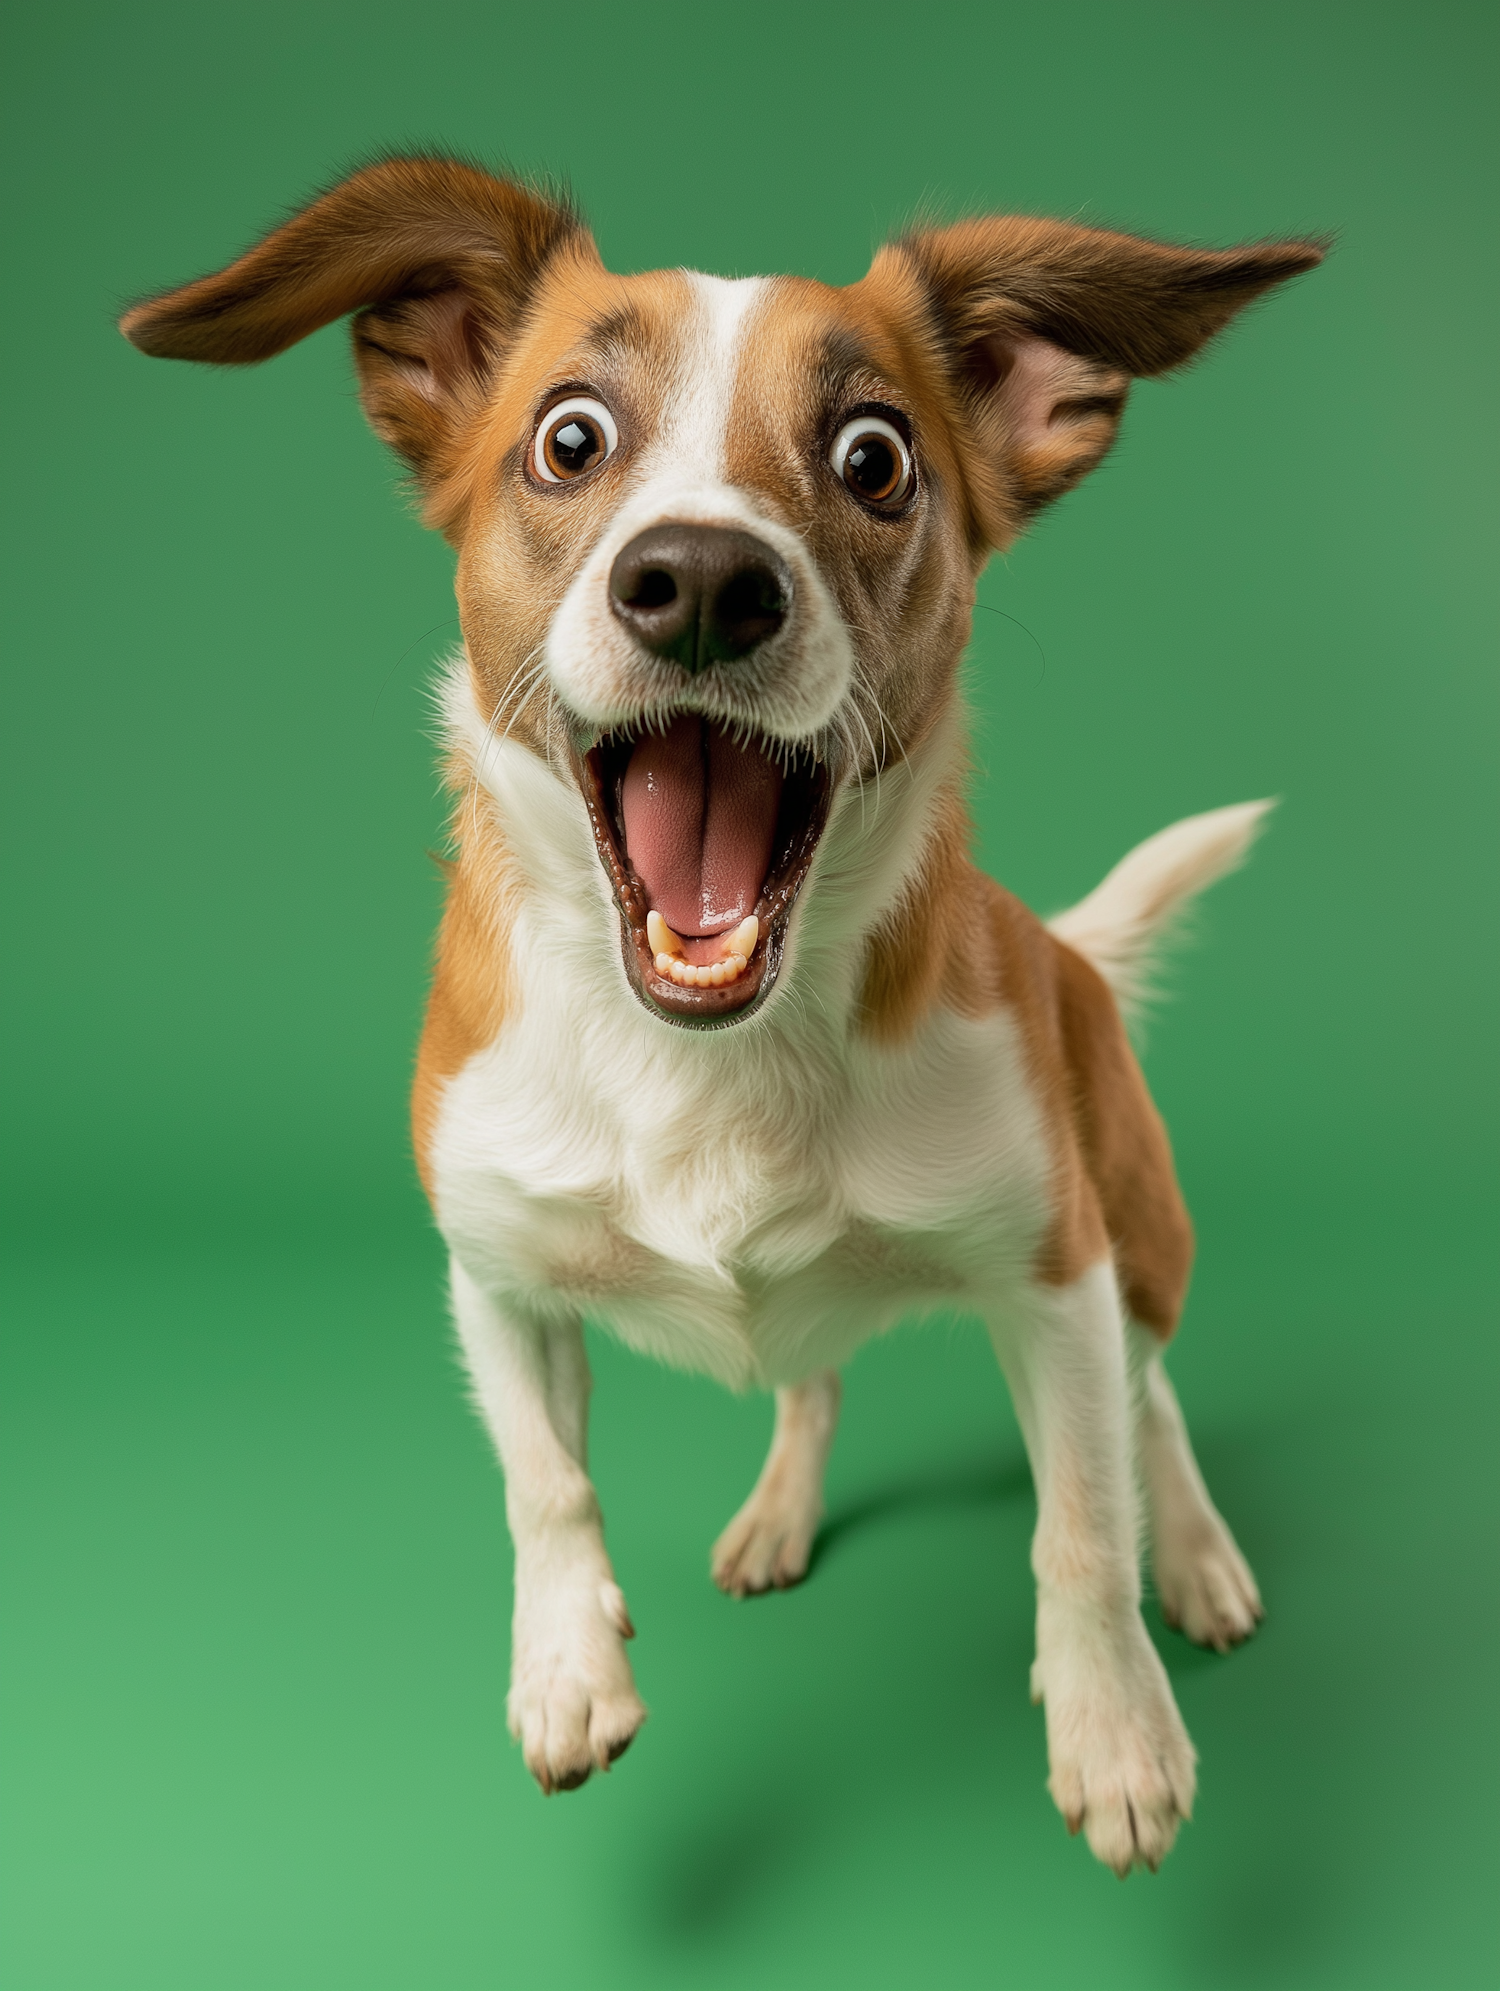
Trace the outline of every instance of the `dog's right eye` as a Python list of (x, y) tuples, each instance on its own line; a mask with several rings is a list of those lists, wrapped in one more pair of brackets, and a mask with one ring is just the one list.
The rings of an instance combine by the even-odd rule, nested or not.
[(546, 482), (571, 481), (594, 469), (618, 447), (618, 432), (612, 415), (602, 403), (590, 397), (572, 397), (549, 410), (536, 431), (532, 460), (537, 474)]

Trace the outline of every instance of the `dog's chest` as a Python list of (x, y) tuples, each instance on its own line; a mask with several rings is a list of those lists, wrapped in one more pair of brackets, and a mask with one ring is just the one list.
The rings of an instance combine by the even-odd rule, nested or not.
[(1023, 1271), (1045, 1219), (1049, 1157), (1011, 1020), (1002, 1012), (976, 1023), (947, 1017), (896, 1052), (835, 1046), (808, 1035), (735, 1044), (652, 1030), (626, 1045), (522, 1020), (450, 1082), (432, 1154), (438, 1216), (451, 1246), (474, 1278), (528, 1310), (582, 1310), (646, 1354), (738, 1384), (783, 1381), (838, 1360), (905, 1313), (970, 1301)]

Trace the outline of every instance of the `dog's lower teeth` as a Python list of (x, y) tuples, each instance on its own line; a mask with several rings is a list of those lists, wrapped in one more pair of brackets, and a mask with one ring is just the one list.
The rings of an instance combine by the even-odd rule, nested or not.
[(744, 972), (748, 964), (742, 955), (734, 954), (718, 962), (700, 965), (690, 964), (680, 957), (661, 952), (654, 957), (657, 974), (681, 986), (718, 987), (734, 981)]
[(701, 965), (687, 962), (683, 956), (684, 942), (667, 924), (658, 912), (651, 910), (647, 917), (647, 937), (654, 954), (654, 965), (658, 975), (684, 987), (719, 987), (737, 980), (747, 967), (759, 938), (759, 921), (753, 914), (725, 937), (725, 952), (718, 961)]

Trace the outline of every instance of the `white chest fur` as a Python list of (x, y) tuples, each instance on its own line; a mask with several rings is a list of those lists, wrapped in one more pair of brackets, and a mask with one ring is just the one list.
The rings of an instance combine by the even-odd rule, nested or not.
[(443, 1231), (477, 1283), (541, 1313), (585, 1310), (641, 1351), (737, 1385), (782, 1382), (836, 1362), (903, 1314), (1000, 1290), (1022, 1274), (1044, 1220), (1045, 1152), (1010, 1021), (1002, 1013), (979, 1024), (949, 1019), (895, 1054), (857, 1046), (840, 1059), (767, 1028), (748, 1047), (652, 1024), (664, 1043), (626, 1046), (596, 1019), (556, 1010), (526, 1013), (450, 1084), (434, 1148), (436, 1200)]

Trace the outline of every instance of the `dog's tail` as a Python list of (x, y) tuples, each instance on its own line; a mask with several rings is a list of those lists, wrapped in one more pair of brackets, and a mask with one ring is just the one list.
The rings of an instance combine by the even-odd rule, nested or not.
[(1274, 801), (1260, 800), (1231, 806), (1183, 819), (1150, 837), (1126, 855), (1085, 899), (1048, 922), (1051, 932), (1089, 960), (1110, 985), (1127, 1016), (1138, 1016), (1149, 996), (1153, 966), (1185, 910), (1200, 893), (1244, 861)]

